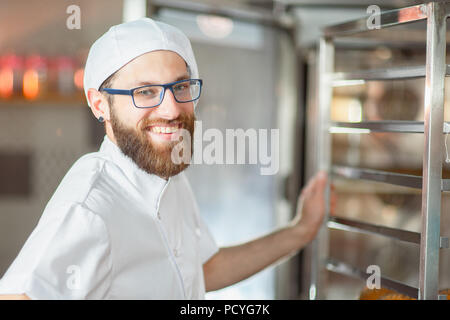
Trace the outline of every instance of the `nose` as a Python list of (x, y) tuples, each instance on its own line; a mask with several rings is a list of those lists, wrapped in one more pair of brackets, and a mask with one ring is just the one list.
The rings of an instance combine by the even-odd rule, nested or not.
[(180, 114), (180, 108), (179, 104), (175, 99), (173, 94), (170, 89), (166, 89), (164, 95), (162, 103), (157, 107), (156, 106), (155, 111), (159, 117), (168, 120), (176, 119)]

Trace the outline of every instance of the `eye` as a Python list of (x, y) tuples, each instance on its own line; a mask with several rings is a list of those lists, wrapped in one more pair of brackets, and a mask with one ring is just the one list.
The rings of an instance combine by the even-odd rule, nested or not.
[(134, 91), (135, 95), (146, 96), (156, 96), (158, 94), (158, 90), (157, 90), (154, 88), (142, 88)]
[(188, 90), (189, 88), (189, 83), (187, 82), (183, 83), (181, 83), (176, 85), (174, 88), (174, 90), (179, 91)]

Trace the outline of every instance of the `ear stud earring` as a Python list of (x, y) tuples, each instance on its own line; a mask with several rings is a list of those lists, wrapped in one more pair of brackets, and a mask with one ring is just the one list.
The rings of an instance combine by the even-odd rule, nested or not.
[(104, 119), (101, 115), (98, 119), (99, 122), (102, 123), (104, 122)]

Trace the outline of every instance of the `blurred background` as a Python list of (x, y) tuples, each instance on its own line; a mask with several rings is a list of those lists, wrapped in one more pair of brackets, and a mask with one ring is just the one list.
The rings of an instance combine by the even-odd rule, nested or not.
[[(368, 5), (377, 5), (383, 10), (412, 5), (420, 1), (336, 0), (110, 0), (29, 0), (25, 1), (1, 0), (0, 5), (0, 277), (4, 273), (37, 223), (47, 202), (71, 165), (83, 154), (98, 150), (104, 135), (103, 128), (89, 111), (83, 92), (83, 69), (90, 45), (113, 25), (147, 16), (179, 27), (191, 40), (204, 87), (196, 112), (204, 131), (209, 128), (226, 129), (280, 129), (280, 168), (276, 175), (262, 176), (259, 165), (191, 165), (187, 171), (203, 216), (220, 246), (237, 244), (269, 232), (288, 223), (295, 211), (297, 197), (302, 187), (313, 174), (316, 150), (317, 43), (322, 27), (366, 16)], [(423, 120), (424, 79), (402, 81), (374, 82), (335, 89), (331, 107), (332, 121), (356, 122), (374, 120)], [(339, 198), (337, 215), (420, 233), (421, 192), (407, 188), (387, 186), (380, 183), (335, 179)], [(372, 133), (363, 135), (337, 134), (332, 139), (332, 161), (336, 164), (422, 175), (423, 136), (415, 134)], [(378, 264), (385, 275), (418, 286), (419, 246), (400, 243), (378, 237), (331, 230), (330, 255), (364, 269), (371, 264)], [(342, 43), (336, 50), (336, 70), (343, 71), (425, 64), (424, 23), (393, 29), (389, 42), (382, 41), (368, 47), (364, 45), (365, 36)], [(301, 252), (236, 285), (206, 295), (210, 299), (305, 299), (308, 295), (307, 255)], [(324, 299), (357, 299), (364, 285), (362, 281), (330, 273)], [(80, 7), (80, 29), (69, 28), (67, 22), (73, 12), (66, 12), (71, 4)], [(444, 194), (441, 224), (445, 235), (448, 218), (448, 199)], [(441, 258), (441, 270), (448, 270), (450, 259), (444, 252)], [(448, 287), (449, 277), (442, 271), (442, 288)], [(398, 45), (406, 31), (408, 35), (408, 45)], [(447, 176), (447, 164), (442, 173)]]

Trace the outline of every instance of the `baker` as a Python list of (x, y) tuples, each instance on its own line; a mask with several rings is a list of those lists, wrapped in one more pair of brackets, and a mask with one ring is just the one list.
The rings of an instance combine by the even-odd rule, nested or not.
[[(93, 114), (104, 125), (106, 134), (98, 152), (87, 154), (78, 159), (67, 173), (48, 203), (38, 223), (14, 261), (0, 281), (0, 293), (4, 299), (203, 299), (206, 291), (217, 290), (245, 279), (284, 257), (296, 253), (314, 238), (322, 222), (325, 210), (324, 193), (328, 177), (322, 172), (311, 179), (299, 196), (296, 215), (289, 225), (253, 241), (230, 247), (218, 248), (213, 236), (199, 214), (194, 195), (183, 171), (189, 166), (189, 161), (173, 161), (173, 149), (181, 141), (188, 143), (189, 139), (183, 139), (183, 131), (193, 136), (195, 116), (194, 110), (200, 96), (202, 84), (189, 40), (182, 32), (172, 26), (146, 18), (113, 26), (92, 45), (86, 62), (84, 84), (86, 98)], [(331, 208), (336, 199), (333, 194)]]

